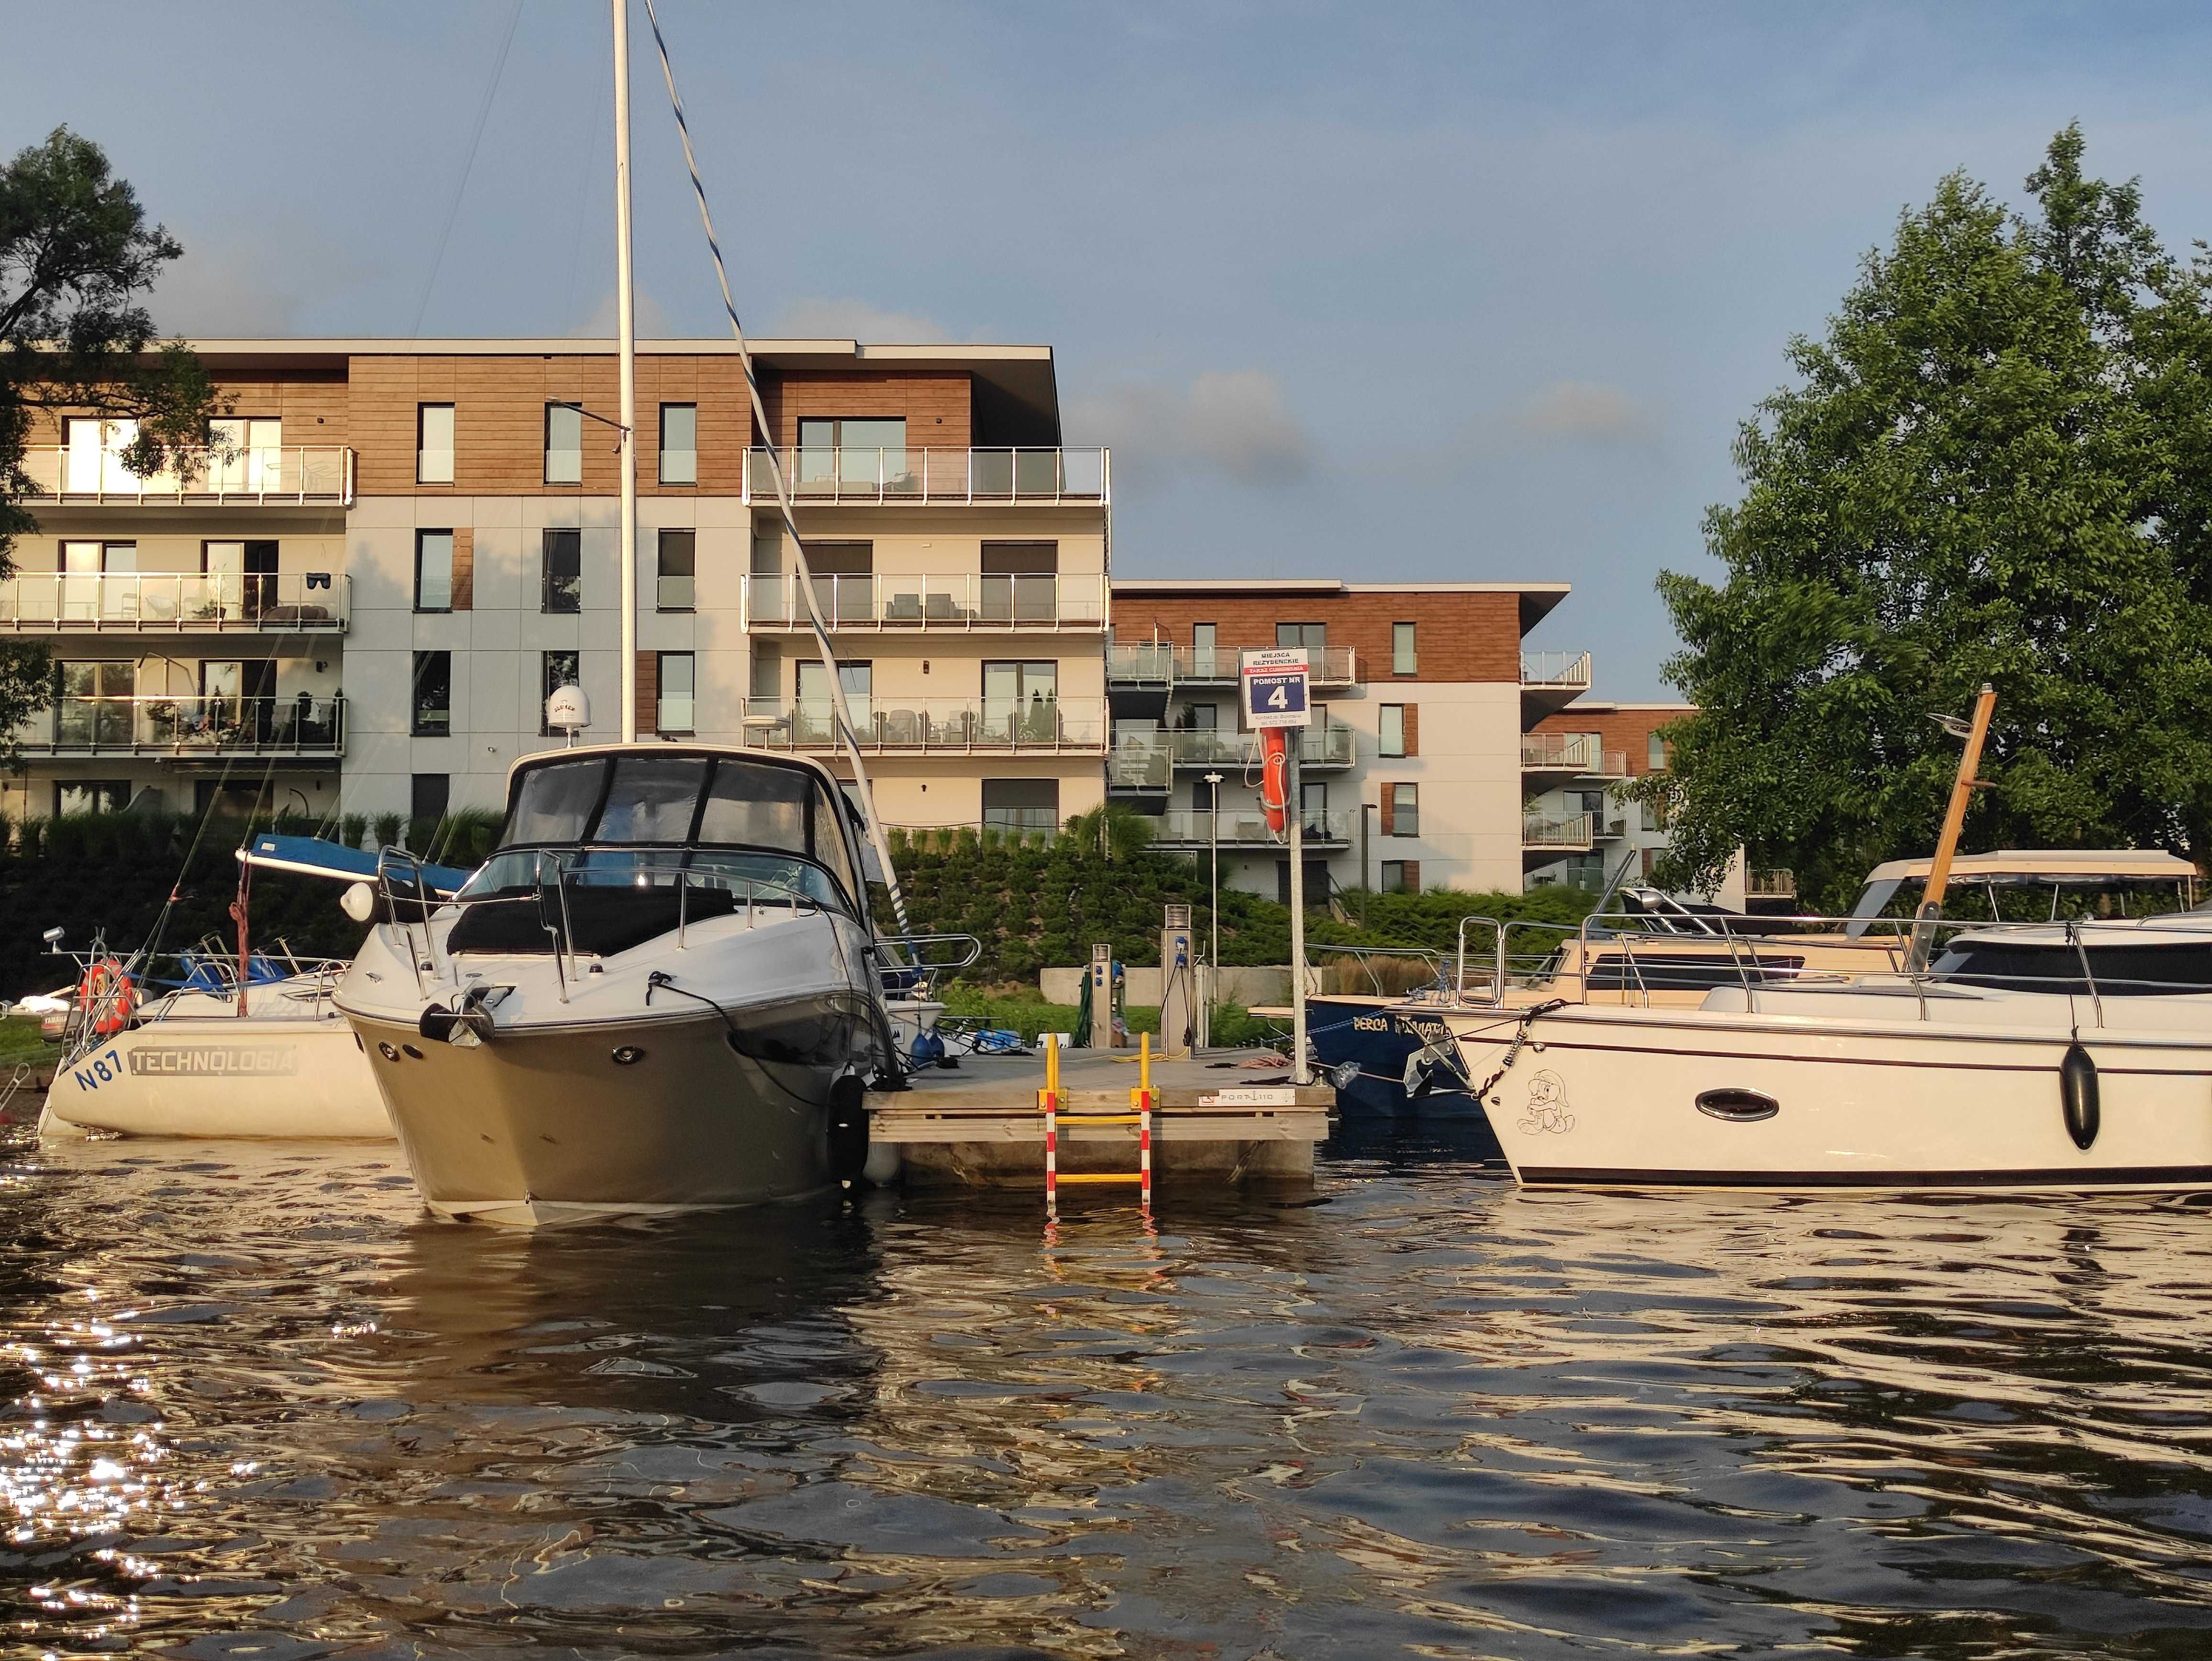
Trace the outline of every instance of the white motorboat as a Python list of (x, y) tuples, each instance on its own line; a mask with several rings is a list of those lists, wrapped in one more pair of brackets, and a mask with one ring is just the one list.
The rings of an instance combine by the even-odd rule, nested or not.
[(819, 763), (738, 748), (651, 743), (574, 748), (523, 759), (510, 772), (507, 820), (495, 852), (447, 905), (418, 904), (404, 863), (387, 856), (380, 921), (337, 991), (337, 1003), (363, 1043), (425, 1203), (437, 1215), (527, 1224), (591, 1214), (741, 1205), (800, 1195), (860, 1174), (866, 1156), (866, 1080), (898, 1067), (881, 983), (884, 947), (869, 922), (860, 848), (835, 776)]
[(2121, 922), (2027, 925), (1966, 924), (1924, 973), (1743, 975), (1688, 1009), (1565, 1001), (1527, 1009), (1462, 1007), (1443, 1014), (1518, 1180), (1528, 1185), (2168, 1190), (2212, 1188), (2212, 916), (2193, 913)]

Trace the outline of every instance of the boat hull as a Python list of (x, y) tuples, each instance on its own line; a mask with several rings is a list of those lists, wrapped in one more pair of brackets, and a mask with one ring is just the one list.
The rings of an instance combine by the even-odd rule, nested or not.
[(165, 1019), (118, 1033), (58, 1071), (46, 1104), (49, 1118), (82, 1129), (133, 1136), (203, 1139), (392, 1139), (392, 1126), (364, 1052), (343, 1019), (218, 1016)]
[[(2068, 1031), (2010, 1032), (1677, 1011), (1575, 1007), (1542, 1014), (1528, 1024), (1528, 1041), (1485, 1103), (1516, 1178), (1527, 1186), (2053, 1190), (2212, 1189), (2212, 1045), (2179, 1036), (2121, 1037), (2087, 1031), (2081, 1040), (2098, 1068), (2102, 1120), (2090, 1148), (2077, 1147), (2065, 1122), (2059, 1069), (2071, 1038)], [(1462, 1059), (1474, 1076), (1485, 1077), (1504, 1062), (1516, 1031), (1455, 1015)]]
[(1348, 1118), (1454, 1120), (1488, 1126), (1482, 1106), (1467, 1089), (1438, 1087), (1418, 1097), (1409, 1096), (1402, 1083), (1407, 1060), (1432, 1037), (1449, 1039), (1449, 1032), (1439, 1012), (1407, 1007), (1401, 999), (1323, 996), (1308, 1000), (1309, 1037), (1317, 1059), (1324, 1068), (1355, 1062), (1358, 1074), (1337, 1091), (1340, 1113)]
[(828, 1132), (832, 1083), (850, 1068), (842, 1056), (814, 1062), (769, 1061), (736, 1053), (720, 1015), (507, 1031), (472, 1047), (423, 1039), (413, 1026), (351, 1013), (426, 1206), (441, 1217), (532, 1225), (562, 1218), (755, 1204), (815, 1192), (830, 1183)]

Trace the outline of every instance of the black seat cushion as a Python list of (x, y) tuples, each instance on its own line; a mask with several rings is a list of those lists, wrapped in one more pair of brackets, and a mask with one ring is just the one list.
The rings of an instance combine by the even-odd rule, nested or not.
[[(678, 894), (673, 887), (577, 885), (568, 887), (565, 917), (574, 934), (568, 948), (580, 953), (609, 957), (675, 930), (678, 922)], [(466, 904), (447, 938), (449, 952), (514, 954), (550, 953), (556, 940), (544, 928), (549, 920), (557, 929), (562, 926), (563, 908), (559, 895), (548, 886), (541, 900), (535, 895), (477, 900)], [(734, 912), (735, 895), (723, 888), (694, 887), (685, 891), (683, 916), (692, 923)]]

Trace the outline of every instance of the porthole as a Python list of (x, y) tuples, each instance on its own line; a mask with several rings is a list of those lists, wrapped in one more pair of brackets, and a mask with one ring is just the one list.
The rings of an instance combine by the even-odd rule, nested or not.
[(1711, 1090), (1699, 1093), (1694, 1100), (1700, 1113), (1729, 1123), (1753, 1123), (1772, 1118), (1779, 1112), (1779, 1104), (1775, 1098), (1751, 1089), (1737, 1087)]
[(613, 1050), (611, 1058), (617, 1064), (625, 1066), (632, 1065), (642, 1061), (647, 1054), (641, 1048), (624, 1044)]
[(401, 1057), (398, 1050), (388, 1042), (380, 1042), (378, 1047), (380, 1053), (388, 1061), (396, 1062)]
[(402, 1048), (404, 1054), (409, 1057), (418, 1061), (423, 1059), (423, 1053), (411, 1044), (404, 1044)]

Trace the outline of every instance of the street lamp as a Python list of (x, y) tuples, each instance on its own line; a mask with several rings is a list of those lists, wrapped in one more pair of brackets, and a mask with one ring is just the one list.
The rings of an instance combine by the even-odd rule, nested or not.
[(1369, 813), (1379, 813), (1379, 803), (1363, 802), (1361, 806), (1361, 859), (1362, 866), (1361, 882), (1363, 895), (1361, 922), (1364, 928), (1368, 920), (1368, 906), (1372, 890), (1370, 885), (1370, 863)]
[(1209, 772), (1202, 776), (1209, 788), (1211, 811), (1211, 876), (1210, 911), (1212, 940), (1210, 947), (1208, 1001), (1209, 1006), (1217, 995), (1212, 982), (1218, 977), (1218, 830), (1219, 790), (1224, 776), (1218, 772)]

